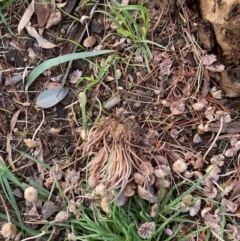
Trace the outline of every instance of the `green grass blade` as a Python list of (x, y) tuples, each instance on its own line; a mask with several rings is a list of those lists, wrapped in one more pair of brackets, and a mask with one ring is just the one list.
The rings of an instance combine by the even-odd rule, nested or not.
[[(4, 10), (5, 9), (11, 5), (15, 0), (11, 0), (9, 1), (2, 6), (0, 7), (0, 11)], [(0, 0), (0, 2), (1, 2), (1, 1)]]
[(61, 64), (68, 61), (83, 58), (87, 58), (110, 53), (114, 52), (111, 50), (103, 50), (101, 51), (84, 52), (78, 53), (74, 53), (65, 55), (50, 59), (46, 61), (41, 64), (31, 72), (31, 73), (27, 79), (25, 89), (25, 91), (28, 91), (29, 86), (33, 83), (40, 74), (46, 70), (56, 65)]

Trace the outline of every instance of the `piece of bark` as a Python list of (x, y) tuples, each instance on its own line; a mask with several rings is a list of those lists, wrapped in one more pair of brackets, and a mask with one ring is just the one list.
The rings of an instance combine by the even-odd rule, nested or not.
[(219, 74), (221, 75), (220, 81), (220, 85), (221, 89), (225, 91), (227, 97), (239, 97), (240, 95), (240, 68), (233, 68), (235, 69), (231, 69), (225, 70)]
[[(223, 123), (223, 127), (222, 128), (221, 133), (231, 134), (238, 133), (240, 132), (240, 121), (236, 121), (238, 122)], [(210, 123), (209, 127), (209, 131), (212, 132), (213, 132), (217, 133), (219, 130), (221, 123), (220, 125), (220, 121), (219, 123)]]

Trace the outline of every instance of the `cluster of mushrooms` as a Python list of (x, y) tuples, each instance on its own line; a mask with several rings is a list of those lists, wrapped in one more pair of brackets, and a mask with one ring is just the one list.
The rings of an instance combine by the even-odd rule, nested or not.
[[(141, 198), (148, 201), (153, 204), (157, 204), (157, 199), (159, 195), (163, 197), (167, 193), (167, 189), (170, 185), (169, 177), (170, 169), (164, 157), (156, 153), (155, 142), (156, 133), (151, 131), (144, 131), (136, 122), (133, 116), (127, 116), (123, 109), (118, 109), (115, 116), (111, 116), (98, 125), (94, 126), (89, 132), (88, 137), (83, 146), (83, 151), (84, 155), (88, 153), (91, 159), (88, 165), (88, 184), (93, 190), (93, 196), (101, 199), (101, 207), (105, 212), (109, 212), (108, 203), (116, 200), (119, 206), (126, 204), (128, 197), (132, 196), (136, 193)], [(153, 205), (152, 210), (157, 208)]]

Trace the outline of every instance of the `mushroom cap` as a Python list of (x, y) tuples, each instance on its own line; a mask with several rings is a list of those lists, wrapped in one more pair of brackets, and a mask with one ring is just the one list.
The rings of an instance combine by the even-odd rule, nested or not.
[(96, 42), (96, 39), (92, 36), (90, 36), (86, 38), (83, 42), (83, 46), (87, 48), (89, 48), (93, 46)]
[(145, 222), (147, 223), (143, 223), (139, 228), (138, 231), (138, 235), (143, 238), (145, 239), (150, 238), (152, 234), (155, 230), (156, 228), (156, 224), (153, 222)]
[(101, 207), (105, 213), (110, 213), (110, 210), (108, 204), (107, 197), (103, 197), (101, 201)]
[(142, 162), (139, 167), (140, 167), (140, 169), (145, 177), (145, 175), (147, 176), (151, 176), (149, 175), (153, 174), (153, 170), (154, 170), (151, 163), (149, 162)]
[(187, 170), (187, 165), (183, 159), (180, 159), (176, 160), (173, 164), (172, 169), (173, 167), (174, 172), (179, 173), (181, 173)]
[(141, 185), (142, 185), (143, 181), (144, 181), (143, 176), (139, 173), (134, 173), (133, 176), (133, 178), (136, 184)]
[(15, 236), (17, 232), (17, 227), (13, 224), (10, 222), (3, 224), (1, 231), (2, 236), (5, 238), (9, 239), (13, 239)]
[(207, 179), (215, 179), (213, 180), (218, 181), (219, 177), (218, 173), (222, 171), (221, 170), (216, 164), (212, 164), (208, 166), (205, 171), (207, 172), (205, 173), (208, 173)]
[(150, 215), (151, 217), (155, 217), (157, 213), (158, 208), (158, 204), (157, 203), (153, 204), (150, 208)]
[(105, 190), (106, 192), (105, 187), (106, 186), (102, 183), (98, 184), (95, 188), (95, 194), (103, 197), (105, 196)]
[(24, 197), (27, 201), (31, 202), (35, 202), (38, 198), (38, 193), (37, 189), (33, 188), (35, 187), (29, 186), (31, 187), (27, 187), (24, 192)]
[(135, 190), (133, 188), (133, 184), (132, 183), (128, 183), (125, 188), (123, 192), (123, 194), (127, 197), (133, 196), (135, 194)]

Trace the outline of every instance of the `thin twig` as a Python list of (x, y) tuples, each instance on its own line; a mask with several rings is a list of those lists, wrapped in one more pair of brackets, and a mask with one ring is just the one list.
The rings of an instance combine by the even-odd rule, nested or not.
[(206, 152), (203, 157), (203, 161), (205, 161), (205, 159), (208, 154), (218, 139), (219, 136), (222, 130), (223, 126), (223, 118), (224, 118), (222, 114), (220, 121), (220, 127), (218, 132), (212, 143)]

